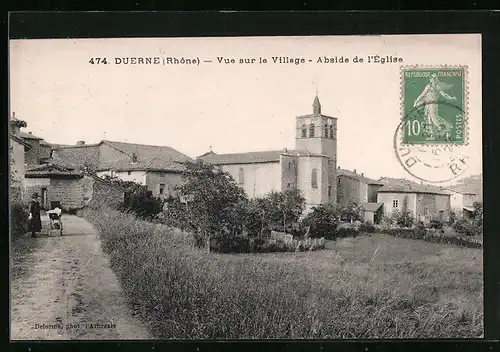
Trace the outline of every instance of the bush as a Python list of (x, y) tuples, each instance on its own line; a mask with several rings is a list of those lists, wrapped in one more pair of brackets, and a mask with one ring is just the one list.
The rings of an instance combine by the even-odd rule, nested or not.
[(260, 250), (260, 252), (264, 253), (281, 252), (286, 252), (290, 250), (288, 249), (284, 243), (275, 243), (267, 242), (265, 243), (264, 243)]
[(313, 207), (312, 209), (302, 221), (302, 227), (309, 227), (309, 236), (313, 238), (318, 238), (323, 237), (327, 239), (332, 240), (337, 237), (337, 227), (339, 223), (340, 215), (338, 209), (329, 204)]
[(225, 235), (227, 236), (222, 236), (214, 238), (211, 242), (211, 251), (222, 253), (251, 253), (251, 246), (250, 239), (245, 236), (235, 236)]
[(409, 228), (413, 226), (414, 222), (414, 218), (412, 213), (406, 211), (404, 212), (396, 212), (393, 214), (395, 218), (396, 222), (397, 225), (401, 227)]
[(452, 227), (456, 232), (462, 235), (467, 236), (473, 236), (481, 234), (482, 231), (480, 230), (478, 226), (475, 226), (474, 221), (470, 219), (463, 218), (459, 218), (461, 219), (456, 220)]
[(437, 219), (433, 219), (430, 221), (429, 228), (434, 229), (442, 229), (445, 223), (446, 222)]
[(28, 230), (28, 213), (26, 209), (22, 203), (16, 202), (12, 203), (10, 208), (11, 216), (11, 233), (12, 239), (16, 239), (20, 237), (25, 234)]
[(124, 181), (120, 179), (107, 176), (105, 179), (117, 185), (124, 190), (124, 203), (118, 208), (121, 210), (126, 212), (130, 211), (141, 218), (150, 220), (156, 217), (163, 209), (163, 202), (158, 198), (154, 197), (152, 191), (149, 190), (147, 186), (130, 181)]
[(356, 237), (360, 235), (360, 230), (353, 228), (341, 228), (336, 231), (336, 237), (339, 238)]
[(369, 233), (373, 233), (376, 231), (375, 227), (373, 223), (369, 221), (363, 223), (359, 226), (359, 230), (360, 232)]
[(383, 232), (389, 235), (402, 238), (414, 240), (422, 240), (433, 243), (440, 243), (454, 245), (463, 247), (474, 248), (482, 248), (482, 244), (479, 242), (471, 241), (467, 239), (454, 236), (442, 236), (442, 230), (437, 233), (432, 233), (427, 230), (422, 222), (419, 222), (414, 229), (404, 228), (399, 228), (385, 229)]

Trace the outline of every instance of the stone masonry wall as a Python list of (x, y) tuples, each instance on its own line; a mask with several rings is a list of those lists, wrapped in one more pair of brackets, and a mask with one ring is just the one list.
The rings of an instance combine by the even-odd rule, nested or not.
[(94, 175), (90, 175), (85, 177), (92, 180), (92, 192), (88, 201), (88, 206), (92, 208), (96, 209), (104, 207), (110, 207), (115, 208), (122, 204), (124, 200), (124, 192), (119, 186), (115, 185), (111, 182), (101, 179)]
[(82, 179), (80, 178), (78, 179), (51, 179), (50, 186), (48, 189), (49, 207), (51, 201), (59, 201), (61, 204), (62, 210), (67, 211), (71, 209), (78, 209), (82, 208), (84, 204), (83, 200), (83, 196)]

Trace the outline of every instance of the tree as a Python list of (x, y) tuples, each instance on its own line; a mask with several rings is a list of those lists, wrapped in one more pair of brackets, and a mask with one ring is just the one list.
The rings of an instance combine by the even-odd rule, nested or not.
[(351, 222), (355, 220), (361, 220), (361, 206), (355, 202), (351, 201), (346, 204), (336, 204), (335, 208), (335, 212), (337, 212), (340, 217), (341, 220), (346, 220)]
[(271, 225), (272, 226), (283, 231), (287, 231), (287, 227), (297, 223), (305, 208), (305, 200), (298, 189), (290, 189), (280, 192), (272, 191), (264, 198), (267, 198), (268, 214), (268, 220)]
[(124, 201), (122, 206), (123, 210), (131, 211), (141, 218), (150, 219), (159, 214), (163, 208), (163, 202), (158, 198), (154, 197), (152, 191), (149, 190), (147, 186), (136, 183), (132, 181), (124, 181), (115, 177), (105, 176), (107, 180), (119, 185), (124, 191)]
[(237, 185), (231, 175), (220, 168), (210, 164), (207, 164), (200, 160), (194, 162), (185, 162), (185, 170), (182, 175), (182, 184), (177, 189), (180, 195), (186, 199), (188, 199), (187, 216), (189, 220), (195, 227), (204, 240), (207, 252), (210, 252), (211, 236), (231, 232), (237, 225), (234, 212), (239, 203), (243, 202), (247, 199), (243, 189)]
[(316, 238), (320, 237), (324, 237), (328, 239), (334, 239), (336, 235), (338, 225), (340, 221), (340, 215), (341, 209), (338, 205), (324, 204), (312, 208), (311, 210), (302, 221), (302, 224), (310, 229), (309, 233), (311, 237)]

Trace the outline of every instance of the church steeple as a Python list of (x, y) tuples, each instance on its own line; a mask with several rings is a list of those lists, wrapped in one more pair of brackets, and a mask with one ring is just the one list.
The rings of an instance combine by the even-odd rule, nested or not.
[(316, 115), (321, 115), (321, 105), (319, 100), (318, 95), (316, 95), (313, 104), (313, 114)]

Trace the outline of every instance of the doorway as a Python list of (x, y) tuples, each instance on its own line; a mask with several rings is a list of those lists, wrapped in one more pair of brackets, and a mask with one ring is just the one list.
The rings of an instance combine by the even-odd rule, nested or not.
[(47, 198), (47, 188), (42, 188), (41, 191), (41, 208), (47, 210), (48, 199)]

